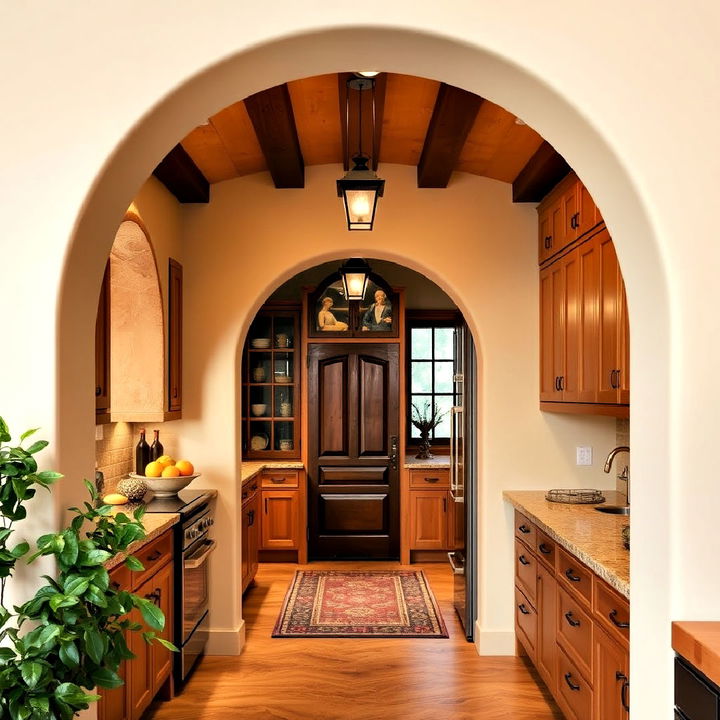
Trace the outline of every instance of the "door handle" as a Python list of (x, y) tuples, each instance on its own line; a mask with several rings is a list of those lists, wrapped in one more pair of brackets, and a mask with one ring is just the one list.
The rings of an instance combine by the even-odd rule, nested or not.
[(391, 470), (397, 470), (398, 460), (398, 436), (390, 436), (390, 449), (389, 462)]
[(460, 575), (464, 575), (464, 568), (459, 567), (455, 564), (454, 560), (456, 553), (454, 552), (447, 552), (448, 558), (453, 574)]

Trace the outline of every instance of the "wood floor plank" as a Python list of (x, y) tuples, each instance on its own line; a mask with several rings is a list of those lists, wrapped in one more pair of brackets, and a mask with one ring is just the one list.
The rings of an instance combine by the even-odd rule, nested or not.
[(337, 570), (378, 570), (404, 567), (396, 563), (325, 562), (302, 566), (291, 564), (261, 564), (255, 584), (245, 595), (246, 647), (239, 657), (204, 657), (184, 691), (170, 703), (155, 702), (147, 717), (155, 720), (218, 720), (234, 717), (250, 720), (471, 720), (562, 720), (562, 715), (542, 687), (536, 675), (522, 659), (511, 657), (478, 657), (473, 645), (466, 641), (452, 604), (452, 575), (443, 564), (412, 565), (425, 571), (450, 633), (450, 639), (356, 638), (270, 638), (293, 573), (299, 568)]

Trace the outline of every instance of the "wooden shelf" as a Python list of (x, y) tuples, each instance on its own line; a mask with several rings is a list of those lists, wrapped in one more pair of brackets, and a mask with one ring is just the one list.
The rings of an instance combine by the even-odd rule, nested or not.
[(253, 422), (260, 421), (277, 422), (290, 421), (294, 421), (297, 419), (294, 417), (282, 417), (260, 416), (251, 416), (249, 417), (243, 417), (241, 421), (248, 421)]

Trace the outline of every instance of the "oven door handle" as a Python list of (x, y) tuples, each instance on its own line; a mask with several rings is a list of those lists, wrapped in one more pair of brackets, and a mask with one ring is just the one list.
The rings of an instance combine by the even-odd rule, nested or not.
[(216, 541), (210, 541), (206, 550), (199, 556), (190, 558), (184, 561), (184, 569), (197, 569), (204, 563), (212, 552), (216, 549), (217, 545)]

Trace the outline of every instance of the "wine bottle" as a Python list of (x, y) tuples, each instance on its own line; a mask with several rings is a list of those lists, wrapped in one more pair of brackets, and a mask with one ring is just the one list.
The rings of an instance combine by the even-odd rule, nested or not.
[(155, 429), (154, 432), (154, 439), (152, 444), (150, 447), (150, 458), (153, 462), (164, 454), (164, 449), (163, 445), (159, 442), (159, 430)]
[(151, 454), (151, 449), (146, 440), (146, 432), (145, 428), (140, 428), (140, 440), (136, 447), (136, 473), (139, 475), (144, 475), (146, 466), (150, 462)]

